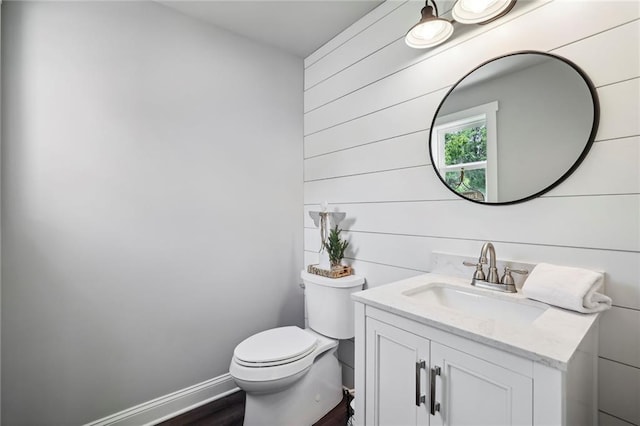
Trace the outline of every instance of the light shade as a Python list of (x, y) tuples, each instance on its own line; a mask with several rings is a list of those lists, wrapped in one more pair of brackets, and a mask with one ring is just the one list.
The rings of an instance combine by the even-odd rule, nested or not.
[(455, 4), (452, 10), (452, 15), (455, 21), (465, 24), (485, 24), (501, 17), (508, 13), (512, 9), (517, 0), (458, 0)]
[(422, 16), (420, 21), (409, 30), (404, 40), (408, 46), (415, 48), (426, 48), (435, 46), (444, 42), (453, 34), (453, 26), (450, 21), (434, 16), (432, 7), (427, 5), (421, 10)]

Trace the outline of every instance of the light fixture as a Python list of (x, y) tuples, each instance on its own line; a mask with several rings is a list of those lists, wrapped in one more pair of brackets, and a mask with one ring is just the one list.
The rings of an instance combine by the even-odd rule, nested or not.
[(452, 10), (452, 15), (455, 21), (465, 24), (485, 24), (495, 20), (507, 14), (512, 9), (517, 0), (458, 0), (455, 4)]
[[(427, 48), (436, 46), (446, 41), (452, 36), (454, 28), (451, 21), (439, 17), (437, 6), (434, 0), (426, 0), (425, 5), (421, 11), (422, 19), (408, 31), (405, 37), (406, 44), (413, 48)], [(507, 14), (514, 6), (517, 0), (456, 0), (451, 12), (454, 21), (463, 24), (487, 24)]]
[[(444, 42), (453, 34), (453, 26), (451, 22), (447, 20), (438, 17), (438, 11), (435, 2), (431, 0), (433, 7), (429, 5), (429, 0), (427, 0), (424, 7), (421, 11), (422, 17), (419, 22), (410, 29), (405, 37), (405, 41), (408, 46), (415, 48), (426, 48), (435, 46)], [(435, 16), (433, 12), (435, 7)]]

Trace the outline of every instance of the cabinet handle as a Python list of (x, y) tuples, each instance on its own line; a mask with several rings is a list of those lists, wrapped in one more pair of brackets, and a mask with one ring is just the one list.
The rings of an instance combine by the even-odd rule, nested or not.
[(436, 376), (441, 376), (441, 368), (438, 366), (434, 366), (436, 367), (430, 369), (430, 411), (431, 415), (435, 415), (435, 413), (440, 411), (440, 403), (435, 401), (436, 387)]
[(420, 360), (415, 363), (415, 403), (418, 407), (426, 401), (426, 396), (421, 394), (420, 375), (421, 369), (426, 369), (426, 364), (425, 360)]

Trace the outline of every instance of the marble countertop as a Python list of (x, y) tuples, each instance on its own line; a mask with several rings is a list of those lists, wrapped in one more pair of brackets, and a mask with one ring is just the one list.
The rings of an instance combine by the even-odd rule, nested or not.
[[(353, 300), (480, 343), (565, 371), (569, 362), (583, 339), (597, 319), (598, 314), (583, 314), (555, 307), (528, 299), (520, 293), (502, 293), (497, 291), (481, 289), (470, 285), (470, 280), (457, 277), (429, 273), (352, 294)], [(424, 292), (433, 287), (445, 287), (508, 302), (515, 312), (520, 308), (524, 311), (542, 312), (532, 321), (512, 321), (501, 318), (498, 310), (494, 310), (493, 318), (484, 316), (473, 309), (454, 309), (430, 300), (416, 298), (409, 295)], [(483, 303), (480, 297), (476, 303)]]

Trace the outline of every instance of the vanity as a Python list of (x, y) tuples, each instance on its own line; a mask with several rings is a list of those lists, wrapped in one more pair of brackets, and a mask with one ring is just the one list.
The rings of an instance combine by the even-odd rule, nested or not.
[(361, 425), (540, 425), (597, 425), (597, 314), (580, 314), (527, 299), (519, 293), (503, 293), (470, 286), (470, 279), (429, 273), (356, 293), (352, 296), (355, 302), (355, 359), (356, 421)]

